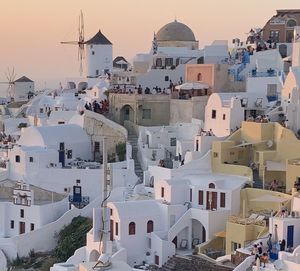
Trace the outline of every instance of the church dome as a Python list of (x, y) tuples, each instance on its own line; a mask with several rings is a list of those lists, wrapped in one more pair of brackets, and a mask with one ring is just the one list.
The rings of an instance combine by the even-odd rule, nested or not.
[(195, 38), (193, 31), (186, 25), (175, 20), (176, 21), (167, 24), (160, 29), (157, 33), (156, 37), (158, 41), (196, 41)]

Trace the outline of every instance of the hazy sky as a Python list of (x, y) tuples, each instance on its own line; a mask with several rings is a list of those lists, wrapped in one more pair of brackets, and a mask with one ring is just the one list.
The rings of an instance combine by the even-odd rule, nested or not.
[(77, 47), (69, 45), (61, 45), (60, 41), (77, 39), (78, 18), (80, 10), (84, 12), (85, 28), (85, 38), (89, 39), (100, 29), (113, 44), (113, 56), (123, 55), (130, 60), (136, 53), (149, 52), (154, 31), (158, 31), (160, 27), (171, 21), (176, 17), (178, 21), (185, 23), (192, 29), (201, 47), (211, 42), (215, 39), (226, 39), (231, 40), (235, 37), (245, 38), (245, 34), (252, 27), (262, 27), (269, 18), (276, 13), (276, 9), (300, 8), (300, 0), (253, 0), (249, 1), (241, 0), (136, 0), (9, 0), (0, 0), (0, 8), (1, 12), (0, 21), (0, 81), (5, 80), (4, 71), (9, 67), (14, 66), (18, 76), (26, 75), (37, 82), (38, 87), (44, 86), (46, 81), (47, 86), (58, 87), (59, 81), (65, 78), (78, 75)]

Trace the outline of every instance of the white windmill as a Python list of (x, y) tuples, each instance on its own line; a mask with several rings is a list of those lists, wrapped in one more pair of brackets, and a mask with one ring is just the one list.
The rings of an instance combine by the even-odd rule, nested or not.
[(85, 56), (84, 51), (84, 42), (85, 44), (84, 37), (84, 20), (82, 11), (80, 11), (79, 19), (78, 34), (78, 41), (64, 41), (60, 43), (62, 44), (66, 44), (77, 45), (78, 47), (78, 51), (79, 69), (80, 75), (82, 75), (83, 71), (83, 60)]
[(7, 68), (7, 71), (5, 72), (5, 76), (7, 80), (8, 81), (4, 81), (0, 82), (0, 84), (4, 84), (8, 85), (7, 90), (7, 98), (11, 98), (14, 97), (14, 87), (16, 75), (14, 68), (10, 69), (11, 68)]

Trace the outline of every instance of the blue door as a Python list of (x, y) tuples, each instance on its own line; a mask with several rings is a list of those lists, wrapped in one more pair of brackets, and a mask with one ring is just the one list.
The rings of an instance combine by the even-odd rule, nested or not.
[(295, 226), (291, 225), (287, 227), (287, 247), (293, 247), (294, 231), (294, 227)]
[(62, 165), (63, 168), (65, 165), (65, 150), (64, 143), (60, 143), (59, 148), (59, 161)]

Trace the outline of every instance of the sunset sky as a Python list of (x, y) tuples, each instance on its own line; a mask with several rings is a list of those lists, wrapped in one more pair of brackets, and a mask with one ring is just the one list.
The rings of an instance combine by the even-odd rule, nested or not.
[(85, 38), (88, 39), (100, 29), (113, 44), (114, 57), (122, 55), (131, 60), (135, 54), (149, 51), (154, 31), (158, 31), (160, 27), (171, 21), (176, 17), (178, 21), (185, 23), (192, 29), (201, 47), (217, 39), (227, 39), (231, 41), (234, 37), (245, 38), (245, 34), (252, 27), (262, 27), (269, 18), (276, 13), (276, 9), (300, 9), (300, 0), (255, 0), (249, 1), (239, 0), (208, 0), (122, 0), (114, 1), (94, 0), (1, 0), (0, 31), (1, 35), (0, 56), (0, 81), (5, 80), (4, 71), (9, 67), (14, 67), (18, 76), (25, 75), (36, 81), (38, 87), (57, 87), (64, 78), (78, 75), (77, 49), (75, 46), (61, 45), (60, 41), (77, 39), (78, 18), (80, 10), (84, 12), (85, 26)]

